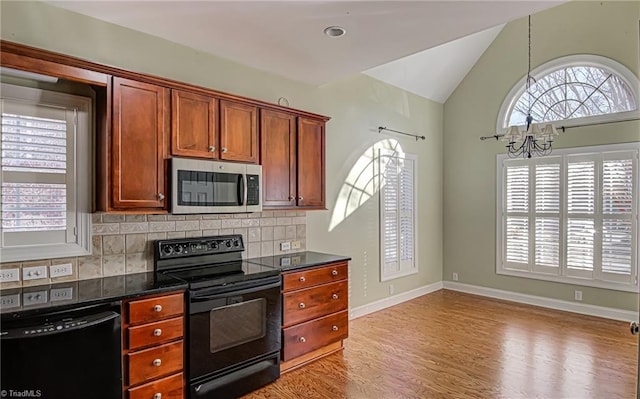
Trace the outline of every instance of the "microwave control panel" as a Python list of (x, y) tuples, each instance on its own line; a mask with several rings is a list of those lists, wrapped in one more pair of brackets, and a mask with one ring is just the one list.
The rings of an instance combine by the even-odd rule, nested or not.
[(247, 174), (246, 179), (247, 177), (247, 205), (260, 205), (260, 198), (259, 175)]

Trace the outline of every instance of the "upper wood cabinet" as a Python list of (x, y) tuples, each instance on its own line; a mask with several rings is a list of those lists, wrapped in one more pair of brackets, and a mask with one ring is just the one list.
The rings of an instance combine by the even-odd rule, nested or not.
[(256, 106), (224, 100), (220, 100), (220, 159), (234, 161), (239, 161), (253, 163), (258, 163), (258, 129), (257, 122), (258, 110)]
[(171, 154), (177, 156), (209, 158), (218, 158), (217, 132), (218, 116), (218, 100), (212, 97), (179, 90), (172, 90), (171, 121)]
[(261, 156), (263, 192), (263, 207), (268, 209), (289, 208), (324, 209), (325, 205), (325, 182), (324, 159), (325, 143), (324, 122), (296, 116), (292, 114), (262, 109), (261, 114)]
[(169, 90), (156, 85), (115, 77), (113, 81), (111, 151), (111, 164), (109, 168), (110, 176), (111, 210), (166, 210), (165, 158), (167, 157), (169, 94)]

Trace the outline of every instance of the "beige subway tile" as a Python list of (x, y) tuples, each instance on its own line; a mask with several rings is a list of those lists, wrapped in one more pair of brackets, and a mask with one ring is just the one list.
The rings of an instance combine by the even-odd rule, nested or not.
[(273, 239), (276, 240), (280, 240), (285, 239), (286, 235), (286, 231), (285, 226), (278, 226), (274, 227), (274, 232)]
[(147, 260), (144, 253), (141, 252), (137, 253), (133, 253), (127, 254), (125, 259), (126, 265), (126, 273), (129, 274), (134, 273), (143, 272), (147, 271)]
[(266, 241), (270, 241), (274, 239), (274, 227), (262, 227), (261, 230), (261, 240)]
[(219, 229), (212, 229), (210, 230), (203, 230), (203, 236), (213, 236), (220, 235), (220, 233)]
[(221, 220), (204, 220), (200, 221), (200, 228), (204, 230), (216, 229), (220, 229), (221, 227)]
[(158, 222), (167, 221), (167, 215), (147, 215), (147, 221), (152, 222)]
[(167, 239), (185, 238), (185, 232), (183, 231), (181, 232), (168, 232), (167, 235)]
[(253, 219), (243, 219), (241, 220), (242, 224), (242, 227), (258, 227), (260, 224), (260, 219), (256, 219), (252, 218)]
[(287, 239), (295, 239), (297, 230), (295, 225), (289, 225), (291, 226), (286, 226), (285, 237)]
[(152, 242), (156, 240), (162, 240), (167, 238), (166, 235), (166, 233), (162, 232), (159, 232), (155, 233), (151, 233), (147, 234), (147, 240), (148, 242)]
[(299, 238), (305, 238), (306, 236), (306, 225), (296, 225), (296, 237)]
[(264, 218), (260, 219), (260, 226), (275, 226), (276, 224), (276, 218)]
[(259, 242), (250, 242), (247, 247), (247, 257), (250, 258), (256, 258), (261, 256), (261, 243)]
[(230, 228), (228, 229), (219, 229), (220, 235), (229, 235), (233, 234), (234, 229)]
[(262, 217), (262, 213), (260, 212), (255, 212), (251, 213), (249, 217), (252, 218), (258, 218)]
[(261, 255), (259, 256), (270, 256), (274, 254), (274, 242), (272, 241), (262, 241), (261, 244)]
[(126, 215), (125, 220), (127, 222), (146, 222), (147, 220), (147, 215)]
[(248, 230), (247, 241), (250, 242), (257, 242), (261, 241), (261, 228), (257, 227), (249, 227)]
[(297, 216), (297, 212), (295, 211), (286, 211), (285, 216), (289, 217), (293, 217)]
[(288, 211), (274, 211), (274, 215), (272, 215), (276, 218), (282, 217), (286, 217)]
[(147, 239), (147, 234), (129, 234), (125, 236), (125, 253), (133, 253), (144, 252), (146, 247)]
[(104, 214), (103, 213), (102, 218), (103, 223), (115, 223), (124, 222), (125, 220), (125, 215), (113, 214)]
[(295, 217), (292, 219), (292, 223), (296, 225), (306, 224), (306, 217), (302, 217), (298, 216), (299, 217)]
[(292, 223), (292, 218), (290, 217), (281, 217), (276, 219), (276, 225), (278, 226), (282, 226), (291, 225)]
[(263, 211), (260, 216), (262, 217), (260, 218), (272, 218), (274, 213), (273, 211)]
[(218, 214), (218, 218), (221, 219), (231, 219), (233, 218), (233, 214)]
[(91, 215), (92, 223), (97, 224), (102, 223), (102, 214), (100, 213), (94, 213)]
[(125, 274), (125, 255), (120, 254), (118, 255), (107, 255), (103, 256), (103, 276), (113, 276)]
[(93, 224), (92, 229), (93, 236), (94, 235), (105, 235), (118, 234), (119, 232), (119, 224), (117, 223), (103, 223), (99, 224)]
[(80, 280), (96, 278), (103, 276), (102, 265), (102, 256), (91, 256), (89, 257), (78, 257), (78, 277)]
[(202, 215), (202, 219), (205, 220), (215, 220), (220, 219), (219, 215), (217, 214), (204, 214), (206, 215)]
[(191, 220), (189, 221), (177, 221), (175, 222), (176, 228), (175, 226), (176, 231), (200, 230), (200, 221), (198, 220)]
[(248, 216), (248, 214), (244, 213), (235, 213), (237, 214), (233, 214), (233, 218), (236, 219), (246, 219)]
[(221, 222), (221, 228), (225, 229), (226, 228), (238, 228), (242, 226), (241, 220), (237, 219), (223, 219)]
[(185, 236), (186, 238), (195, 237), (201, 237), (203, 236), (203, 232), (200, 230), (190, 230), (185, 232)]
[(185, 220), (200, 220), (202, 219), (202, 215), (195, 215), (191, 214), (193, 215), (185, 215)]
[(120, 233), (122, 234), (137, 233), (147, 233), (149, 229), (148, 223), (146, 222), (136, 222), (132, 223), (121, 223), (120, 226)]
[(92, 255), (94, 256), (98, 256), (102, 255), (102, 236), (92, 236)]
[(102, 245), (102, 251), (103, 255), (108, 255), (123, 254), (125, 251), (125, 236), (121, 235), (112, 235), (108, 236), (103, 236)]
[(167, 215), (167, 220), (170, 221), (183, 221), (185, 220), (185, 216), (183, 215)]
[(168, 221), (164, 222), (149, 222), (149, 230), (147, 230), (151, 233), (160, 232), (170, 232), (175, 231), (175, 222), (173, 221)]

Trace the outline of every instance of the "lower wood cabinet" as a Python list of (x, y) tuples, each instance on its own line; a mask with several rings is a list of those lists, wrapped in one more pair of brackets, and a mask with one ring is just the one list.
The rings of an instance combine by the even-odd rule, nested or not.
[(283, 341), (281, 372), (295, 368), (339, 350), (343, 349), (343, 340), (348, 337), (348, 269), (347, 262), (339, 262), (297, 271), (283, 273)]
[(184, 399), (184, 367), (185, 349), (184, 342), (185, 320), (184, 293), (181, 292), (132, 300), (123, 304), (123, 337), (124, 347), (123, 354), (125, 399)]

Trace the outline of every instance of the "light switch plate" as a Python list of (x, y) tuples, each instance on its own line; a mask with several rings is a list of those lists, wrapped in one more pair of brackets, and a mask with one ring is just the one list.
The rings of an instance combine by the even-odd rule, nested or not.
[(291, 242), (287, 242), (289, 241), (280, 243), (280, 249), (281, 251), (290, 250), (291, 248)]
[(27, 267), (23, 267), (23, 275), (22, 277), (23, 281), (36, 279), (47, 278), (48, 274), (46, 265), (40, 265), (42, 266)]

